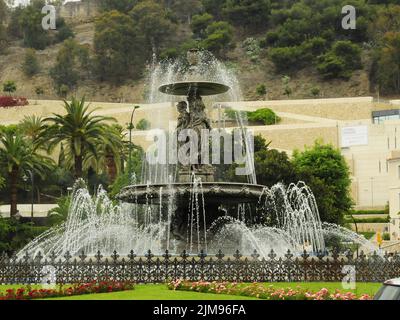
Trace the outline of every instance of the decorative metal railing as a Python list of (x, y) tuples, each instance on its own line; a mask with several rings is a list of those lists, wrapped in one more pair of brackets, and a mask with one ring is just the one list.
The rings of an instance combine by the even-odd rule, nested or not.
[(341, 255), (336, 252), (311, 256), (306, 252), (299, 256), (294, 256), (290, 251), (283, 257), (278, 257), (272, 250), (267, 258), (261, 258), (256, 251), (250, 256), (244, 256), (238, 251), (233, 255), (225, 255), (221, 252), (215, 255), (208, 255), (202, 252), (196, 256), (189, 255), (185, 252), (178, 256), (173, 256), (167, 251), (161, 256), (155, 256), (149, 250), (145, 256), (136, 256), (134, 252), (124, 257), (115, 252), (111, 256), (105, 257), (99, 252), (94, 256), (89, 257), (82, 253), (77, 257), (73, 257), (68, 253), (61, 259), (56, 260), (56, 255), (51, 255), (46, 260), (39, 254), (32, 260), (28, 255), (21, 259), (14, 257), (10, 258), (4, 255), (0, 259), (0, 284), (37, 284), (52, 283), (63, 284), (84, 283), (103, 280), (128, 281), (139, 283), (162, 283), (172, 280), (180, 279), (194, 281), (265, 282), (341, 282), (346, 276), (355, 276), (356, 281), (379, 282), (400, 276), (400, 254), (379, 256), (375, 253), (369, 257), (362, 253), (355, 259), (352, 253)]

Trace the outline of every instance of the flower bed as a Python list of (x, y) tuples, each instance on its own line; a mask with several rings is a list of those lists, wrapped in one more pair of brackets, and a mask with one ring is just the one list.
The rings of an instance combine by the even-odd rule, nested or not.
[(23, 97), (16, 97), (16, 98), (9, 96), (0, 96), (0, 107), (6, 107), (25, 106), (29, 104), (27, 98)]
[(168, 284), (168, 289), (173, 290), (192, 291), (204, 293), (225, 294), (231, 295), (255, 297), (260, 299), (271, 300), (371, 300), (372, 298), (366, 294), (359, 296), (351, 292), (341, 292), (338, 290), (330, 293), (328, 289), (324, 288), (317, 292), (311, 292), (299, 288), (295, 289), (287, 289), (268, 287), (262, 284), (256, 283), (249, 285), (234, 283), (222, 282), (206, 282), (202, 281), (198, 282), (190, 282), (177, 280)]
[(125, 282), (107, 281), (96, 282), (94, 281), (89, 283), (84, 284), (80, 284), (69, 286), (65, 288), (62, 285), (58, 290), (52, 289), (31, 289), (29, 285), (25, 288), (13, 289), (7, 289), (4, 294), (0, 292), (0, 300), (26, 300), (61, 297), (80, 295), (102, 293), (107, 293), (131, 290), (135, 289), (132, 283)]

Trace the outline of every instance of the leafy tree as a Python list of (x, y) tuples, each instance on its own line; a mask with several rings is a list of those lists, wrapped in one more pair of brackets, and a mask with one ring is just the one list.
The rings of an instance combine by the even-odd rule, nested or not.
[(277, 71), (284, 71), (294, 69), (298, 69), (300, 65), (304, 64), (303, 56), (304, 58), (304, 51), (302, 46), (296, 46), (292, 47), (285, 47), (271, 48), (269, 51), (269, 56), (275, 67)]
[(110, 81), (117, 84), (122, 82), (129, 78), (136, 78), (141, 75), (143, 69), (145, 58), (147, 55), (147, 50), (144, 49), (144, 40), (143, 35), (138, 32), (134, 21), (129, 16), (116, 11), (113, 11), (105, 13), (96, 20), (95, 25), (94, 50), (94, 66), (97, 77), (102, 81)]
[(319, 211), (322, 221), (333, 223), (342, 224), (344, 215), (348, 214), (352, 206), (352, 201), (349, 195), (349, 191), (351, 183), (349, 170), (345, 160), (339, 151), (330, 145), (324, 145), (317, 141), (314, 146), (302, 152), (295, 151), (293, 161), (296, 171), (300, 178), (310, 187), (314, 194), (318, 205)]
[(232, 42), (234, 30), (232, 26), (228, 22), (222, 21), (218, 21), (220, 22), (215, 22), (209, 25), (206, 30), (206, 38), (201, 42), (201, 46), (205, 49), (210, 51), (218, 55), (222, 55), (228, 48), (232, 47)]
[(210, 14), (219, 20), (222, 19), (222, 10), (226, 2), (226, 0), (203, 0), (202, 2), (205, 12), (209, 13)]
[(208, 13), (206, 13), (202, 14), (194, 15), (192, 20), (191, 27), (193, 34), (195, 38), (204, 38), (205, 36), (205, 32), (208, 26), (212, 23), (213, 19), (214, 19), (212, 15)]
[(27, 142), (25, 137), (18, 131), (14, 132), (8, 131), (2, 131), (0, 134), (0, 165), (7, 172), (9, 184), (10, 200), (11, 207), (10, 214), (12, 218), (17, 213), (18, 193), (18, 183), (27, 169), (31, 170), (41, 176), (46, 170), (50, 170), (52, 162), (51, 159), (44, 156), (36, 152), (35, 148), (31, 144)]
[(400, 32), (389, 32), (384, 35), (383, 41), (383, 47), (378, 50), (377, 57), (377, 80), (379, 85), (383, 90), (384, 92), (391, 93), (400, 93)]
[(25, 54), (24, 61), (22, 65), (22, 69), (25, 75), (29, 77), (31, 77), (39, 73), (40, 69), (39, 63), (36, 55), (36, 51), (33, 49), (27, 49)]
[(297, 177), (294, 166), (290, 161), (286, 153), (273, 149), (269, 149), (265, 139), (260, 136), (255, 136), (255, 152), (254, 156), (255, 168), (257, 179), (257, 183), (263, 185), (270, 187), (278, 183), (282, 183), (286, 185), (297, 181)]
[(31, 4), (24, 8), (20, 13), (18, 21), (22, 35), (24, 46), (38, 50), (42, 50), (51, 43), (51, 40), (48, 32), (42, 28), (42, 20), (45, 15), (41, 13), (41, 8), (45, 5), (44, 1), (35, 1)]
[(83, 167), (84, 161), (91, 157), (96, 157), (98, 154), (98, 149), (101, 144), (110, 143), (118, 139), (112, 131), (108, 129), (106, 122), (115, 121), (113, 118), (93, 115), (94, 110), (89, 112), (89, 106), (85, 104), (84, 98), (80, 100), (72, 98), (71, 102), (64, 101), (65, 115), (56, 114), (44, 120), (48, 126), (43, 137), (49, 138), (49, 149), (52, 150), (61, 143), (63, 143), (74, 165), (74, 174), (77, 179), (83, 177)]
[(15, 82), (13, 81), (7, 81), (3, 83), (3, 92), (11, 94), (11, 93), (15, 92), (17, 88)]
[(265, 29), (267, 27), (270, 10), (270, 0), (227, 0), (223, 8), (223, 15), (231, 22), (236, 26), (240, 26), (252, 31), (261, 29)]
[(56, 24), (57, 26), (56, 42), (62, 42), (67, 39), (72, 38), (75, 36), (73, 31), (69, 25), (67, 24), (63, 18), (57, 18)]
[(318, 71), (326, 78), (341, 78), (348, 79), (352, 76), (352, 71), (362, 68), (361, 57), (361, 50), (359, 46), (348, 41), (337, 41), (333, 46), (331, 50), (324, 55), (319, 58), (319, 63), (317, 67)]
[(172, 0), (171, 10), (176, 14), (180, 21), (185, 21), (190, 25), (192, 22), (192, 16), (200, 12), (202, 8), (202, 5), (200, 0)]
[(146, 54), (150, 54), (154, 52), (159, 52), (169, 40), (174, 32), (175, 26), (171, 21), (164, 7), (153, 0), (144, 0), (137, 4), (129, 13), (133, 20), (137, 33), (143, 35), (145, 41), (144, 46), (140, 50)]
[(83, 70), (88, 69), (88, 50), (84, 45), (79, 45), (74, 39), (69, 39), (64, 42), (62, 46), (59, 50), (57, 56), (55, 65), (50, 69), (50, 75), (54, 81), (55, 87), (60, 95), (63, 93), (61, 89), (64, 85), (69, 89), (73, 88), (77, 83), (79, 78), (84, 78)]
[(6, 6), (3, 0), (0, 0), (0, 53), (2, 53), (5, 49), (7, 45), (7, 38), (6, 29), (3, 22), (4, 21), (6, 20), (7, 12), (8, 11)]

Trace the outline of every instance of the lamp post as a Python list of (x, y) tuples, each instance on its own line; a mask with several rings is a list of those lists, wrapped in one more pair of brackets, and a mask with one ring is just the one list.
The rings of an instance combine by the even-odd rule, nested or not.
[[(34, 210), (34, 175), (32, 171), (28, 169), (28, 170), (25, 171), (29, 174), (29, 176), (31, 183), (31, 221), (33, 224)], [(27, 181), (28, 179), (29, 178), (25, 176), (24, 179), (24, 181)]]
[(131, 174), (131, 170), (132, 152), (132, 131), (134, 128), (133, 121), (134, 115), (136, 110), (140, 108), (139, 106), (134, 106), (134, 108), (132, 112), (130, 122), (128, 127), (129, 133), (129, 155), (128, 170), (129, 174)]

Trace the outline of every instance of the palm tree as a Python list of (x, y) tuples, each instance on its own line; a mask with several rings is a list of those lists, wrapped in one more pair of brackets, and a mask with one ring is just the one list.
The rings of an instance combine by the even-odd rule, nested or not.
[(24, 135), (28, 137), (32, 143), (33, 147), (38, 149), (43, 148), (44, 144), (46, 141), (46, 139), (43, 139), (43, 134), (46, 128), (45, 122), (44, 122), (42, 118), (38, 116), (33, 115), (31, 116), (25, 116), (23, 120), (21, 122), (19, 126), (22, 131)]
[(98, 116), (93, 115), (94, 110), (88, 111), (89, 105), (85, 105), (85, 99), (77, 100), (76, 98), (72, 98), (71, 102), (64, 101), (64, 107), (66, 111), (65, 115), (56, 114), (43, 120), (50, 125), (47, 128), (44, 136), (49, 138), (49, 151), (62, 143), (66, 149), (67, 153), (72, 161), (74, 166), (74, 172), (75, 178), (81, 178), (83, 175), (83, 167), (84, 161), (91, 157), (97, 158), (99, 145), (106, 143), (115, 139), (114, 133), (108, 129), (107, 121), (112, 122), (116, 120), (110, 117)]
[(20, 131), (13, 132), (11, 131), (0, 131), (0, 166), (5, 169), (6, 173), (8, 174), (10, 190), (10, 202), (11, 206), (10, 215), (12, 218), (17, 212), (18, 181), (28, 169), (39, 175), (42, 175), (46, 169), (49, 170), (51, 169), (52, 160), (45, 156), (38, 154), (32, 144), (28, 143)]
[(106, 133), (106, 139), (98, 147), (98, 153), (97, 157), (92, 156), (87, 159), (87, 166), (91, 166), (99, 171), (106, 169), (107, 174), (110, 185), (115, 181), (117, 174), (121, 171), (122, 167), (121, 163), (125, 160), (128, 148), (128, 143), (124, 140), (125, 136), (124, 129), (119, 125), (113, 125), (111, 126), (105, 126), (104, 129)]

